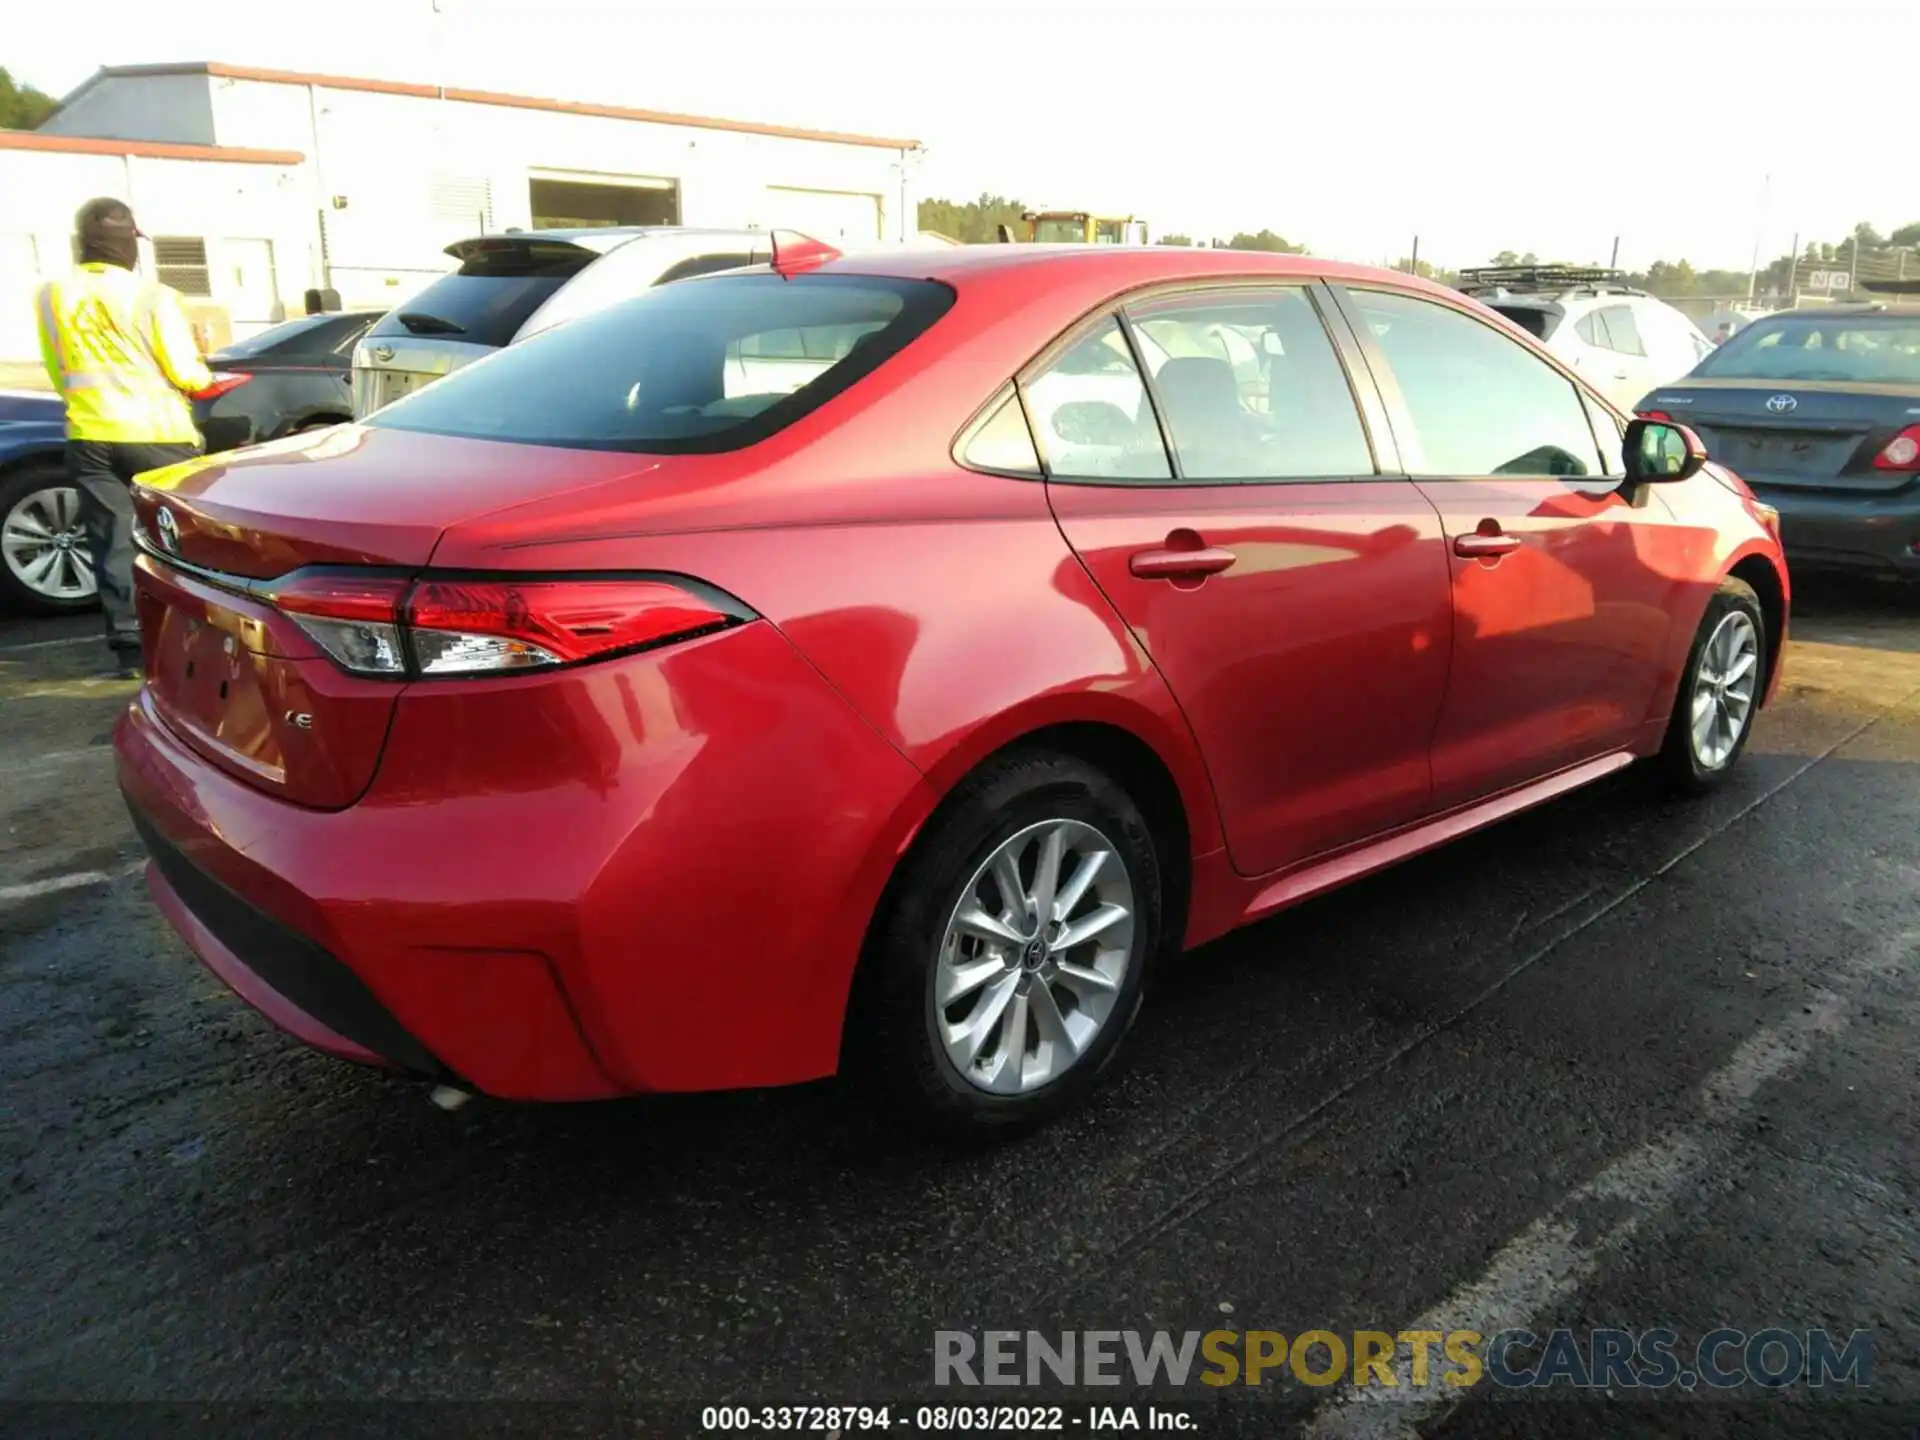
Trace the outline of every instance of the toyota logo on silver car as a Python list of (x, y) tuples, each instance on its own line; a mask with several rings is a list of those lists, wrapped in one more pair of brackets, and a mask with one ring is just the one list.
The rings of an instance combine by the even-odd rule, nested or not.
[(179, 543), (178, 525), (174, 514), (168, 508), (160, 508), (156, 518), (157, 539), (161, 548), (169, 554), (177, 554)]
[(1797, 399), (1789, 394), (1781, 394), (1770, 397), (1765, 403), (1768, 410), (1773, 413), (1780, 414), (1789, 412), (1797, 408)]

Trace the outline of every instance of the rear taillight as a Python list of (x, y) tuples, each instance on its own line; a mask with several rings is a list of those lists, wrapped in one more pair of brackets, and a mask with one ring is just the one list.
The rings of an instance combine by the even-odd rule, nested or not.
[(619, 580), (462, 581), (431, 579), (419, 583), (407, 600), (406, 624), (421, 675), (490, 673), (571, 664), (690, 637), (728, 624), (735, 617), (670, 582)]
[(194, 393), (194, 398), (202, 400), (212, 400), (224, 395), (247, 383), (254, 377), (248, 373), (214, 372), (212, 381), (207, 387)]
[(749, 618), (749, 612), (723, 597), (709, 598), (667, 579), (507, 579), (430, 576), (420, 580), (313, 570), (272, 589), (273, 602), (346, 671), (390, 677), (445, 677), (523, 672), (576, 664), (700, 636)]
[(1672, 423), (1672, 416), (1667, 412), (1656, 410), (1635, 411), (1637, 418), (1665, 423)]
[(1874, 458), (1873, 465), (1878, 469), (1898, 471), (1909, 471), (1920, 470), (1920, 424), (1906, 428), (1893, 438)]
[(370, 576), (308, 572), (274, 588), (270, 599), (342, 668), (356, 674), (403, 676), (407, 669), (400, 634), (401, 605), (410, 582), (403, 577)]

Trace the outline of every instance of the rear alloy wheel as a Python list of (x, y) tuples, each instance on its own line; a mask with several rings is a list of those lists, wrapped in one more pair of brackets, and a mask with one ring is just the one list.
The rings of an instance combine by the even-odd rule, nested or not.
[(1131, 959), (1135, 901), (1131, 881), (1112, 843), (1095, 828), (1078, 820), (1052, 819), (1025, 828), (1001, 843), (981, 865), (963, 891), (949, 920), (929, 990), (929, 1021), (945, 1048), (947, 1061), (967, 1082), (990, 1094), (1026, 1094), (1061, 1078), (1090, 1048), (1111, 1016)]
[(1724, 582), (1709, 604), (1684, 671), (1660, 761), (1669, 779), (1685, 790), (1701, 793), (1719, 783), (1735, 764), (1747, 743), (1764, 685), (1766, 670), (1765, 621), (1754, 591), (1745, 582), (1731, 578)]
[(871, 943), (849, 1025), (849, 1051), (874, 1063), (886, 1100), (920, 1126), (965, 1134), (1010, 1129), (1044, 1120), (1080, 1099), (1110, 1064), (1139, 1007), (1160, 924), (1160, 872), (1151, 836), (1136, 806), (1104, 775), (1071, 756), (1031, 753), (993, 762), (958, 789), (907, 860)]
[(42, 614), (69, 613), (89, 608), (96, 602), (97, 590), (81, 512), (79, 491), (65, 483), (64, 463), (56, 459), (23, 466), (0, 480), (0, 605), (11, 610)]

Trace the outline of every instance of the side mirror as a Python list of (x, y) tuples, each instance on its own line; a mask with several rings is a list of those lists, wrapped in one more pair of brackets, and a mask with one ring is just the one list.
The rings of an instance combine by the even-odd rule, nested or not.
[(1700, 472), (1709, 459), (1705, 444), (1696, 433), (1685, 426), (1666, 421), (1635, 419), (1627, 426), (1623, 448), (1627, 479), (1631, 483), (1666, 483), (1684, 480)]

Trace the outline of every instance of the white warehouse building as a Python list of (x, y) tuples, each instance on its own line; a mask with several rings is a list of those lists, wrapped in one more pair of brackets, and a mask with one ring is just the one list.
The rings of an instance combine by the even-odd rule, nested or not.
[(548, 226), (658, 224), (798, 230), (840, 244), (872, 244), (916, 238), (918, 142), (425, 85), (194, 63), (104, 68), (80, 86), (38, 131), (0, 133), (0, 361), (37, 357), (30, 296), (38, 282), (70, 265), (72, 214), (88, 198), (105, 195), (127, 200), (152, 242), (151, 260), (163, 280), (195, 299), (216, 330), (242, 336), (303, 310), (308, 288), (336, 289), (344, 308), (390, 308), (454, 265), (442, 247), (475, 234)]

